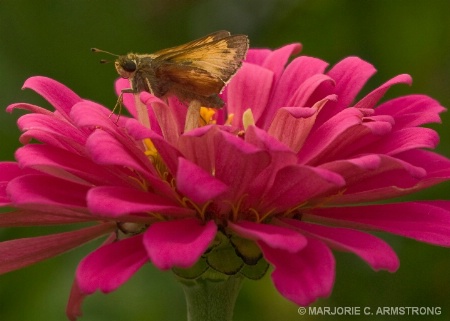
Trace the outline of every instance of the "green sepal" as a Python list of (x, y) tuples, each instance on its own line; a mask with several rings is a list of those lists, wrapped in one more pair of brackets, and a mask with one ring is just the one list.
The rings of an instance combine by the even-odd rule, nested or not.
[(240, 271), (241, 274), (246, 277), (253, 280), (258, 280), (262, 278), (266, 273), (269, 267), (269, 265), (264, 258), (262, 258), (254, 265), (245, 265)]
[(231, 243), (235, 249), (238, 256), (241, 257), (244, 262), (249, 265), (256, 265), (262, 256), (262, 252), (254, 241), (237, 236), (233, 234), (230, 239)]
[(222, 242), (206, 255), (206, 261), (211, 268), (217, 271), (227, 275), (233, 275), (239, 272), (244, 264), (241, 258), (237, 256), (236, 252), (227, 237), (221, 233), (216, 233), (223, 236)]
[(176, 267), (172, 268), (173, 273), (181, 278), (190, 280), (198, 278), (200, 276), (208, 270), (209, 266), (204, 258), (200, 258), (192, 267), (188, 268), (178, 268)]

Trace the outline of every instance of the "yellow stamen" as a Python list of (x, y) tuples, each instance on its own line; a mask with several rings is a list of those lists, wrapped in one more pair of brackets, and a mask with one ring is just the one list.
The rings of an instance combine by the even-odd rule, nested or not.
[(210, 124), (214, 124), (215, 122), (216, 121), (212, 119), (216, 112), (214, 108), (201, 107), (200, 110), (199, 127), (205, 126)]
[(199, 215), (202, 221), (203, 220), (204, 221), (206, 217), (206, 211), (207, 207), (213, 202), (211, 200), (202, 205), (201, 207), (188, 198), (187, 197), (183, 197), (181, 200), (182, 205), (185, 207), (193, 207), (195, 210)]
[(225, 125), (231, 125), (234, 118), (234, 114), (230, 113), (232, 114), (229, 114), (225, 122)]
[(243, 114), (243, 122), (244, 130), (246, 131), (248, 127), (255, 124), (255, 123), (252, 111), (251, 109), (247, 109)]
[(143, 141), (145, 148), (145, 155), (148, 156), (155, 158), (158, 154), (157, 150), (150, 138), (145, 138), (147, 139), (143, 139)]

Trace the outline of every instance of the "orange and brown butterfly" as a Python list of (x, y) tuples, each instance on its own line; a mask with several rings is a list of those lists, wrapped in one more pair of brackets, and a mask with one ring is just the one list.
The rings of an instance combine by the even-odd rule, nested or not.
[[(189, 103), (195, 100), (199, 101), (202, 106), (216, 108), (220, 108), (224, 104), (219, 94), (241, 66), (249, 47), (248, 37), (244, 35), (232, 35), (227, 31), (219, 31), (182, 45), (158, 51), (152, 54), (139, 54), (131, 53), (118, 57), (115, 62), (116, 69), (120, 76), (130, 80), (131, 88), (123, 90), (124, 93), (138, 93), (144, 91), (148, 92), (158, 97), (163, 98), (170, 96), (177, 96), (182, 102)], [(94, 52), (106, 52), (94, 48)]]

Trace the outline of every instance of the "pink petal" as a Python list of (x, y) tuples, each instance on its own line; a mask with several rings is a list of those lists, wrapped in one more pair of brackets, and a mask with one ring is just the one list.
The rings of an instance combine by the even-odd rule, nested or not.
[(23, 86), (23, 89), (28, 88), (33, 90), (39, 94), (44, 98), (57, 110), (67, 118), (73, 105), (83, 100), (76, 94), (68, 88), (60, 83), (52, 79), (45, 77), (37, 76), (35, 77), (31, 77), (26, 80)]
[(39, 174), (21, 176), (13, 180), (7, 185), (7, 191), (13, 204), (22, 208), (38, 209), (43, 210), (48, 207), (60, 207), (79, 208), (84, 209), (86, 206), (86, 194), (89, 188), (88, 186), (75, 183), (47, 175)]
[(25, 169), (25, 170), (20, 168), (17, 163), (13, 162), (0, 162), (0, 206), (5, 206), (10, 205), (11, 200), (7, 192), (7, 186), (9, 181), (19, 176), (28, 174), (35, 173), (33, 170)]
[(75, 127), (73, 125), (54, 115), (34, 114), (27, 114), (19, 118), (18, 123), (20, 130), (26, 132), (21, 136), (20, 141), (24, 144), (28, 143), (32, 138), (44, 143), (76, 152), (83, 152), (83, 146), (86, 140), (86, 134)]
[(7, 112), (11, 113), (16, 109), (20, 109), (29, 111), (33, 113), (49, 115), (54, 115), (54, 113), (53, 112), (41, 107), (34, 105), (26, 103), (16, 103), (8, 106), (6, 109)]
[[(150, 114), (155, 118), (163, 136), (169, 143), (174, 144), (176, 143), (184, 128), (184, 123), (180, 123), (176, 113), (181, 113), (186, 112), (186, 107), (180, 110), (176, 110), (170, 105), (168, 105), (158, 98), (150, 94), (143, 92), (141, 95), (141, 99), (144, 104), (152, 110)], [(153, 131), (155, 126), (153, 126), (152, 129)]]
[(54, 176), (80, 183), (90, 182), (94, 184), (114, 184), (129, 177), (120, 176), (120, 172), (116, 173), (109, 171), (103, 166), (93, 163), (90, 159), (68, 151), (66, 150), (47, 145), (30, 144), (20, 148), (16, 152), (15, 157), (23, 168), (33, 168)]
[(179, 191), (190, 199), (199, 204), (202, 204), (222, 194), (228, 190), (228, 186), (195, 164), (185, 159), (180, 158), (176, 177), (177, 187)]
[(293, 152), (299, 152), (315, 123), (316, 118), (320, 110), (327, 101), (335, 97), (330, 97), (318, 102), (312, 107), (303, 108), (299, 107), (286, 107), (279, 109), (272, 122), (268, 131), (268, 133), (287, 145)]
[(395, 77), (391, 79), (367, 95), (354, 105), (355, 108), (374, 108), (378, 102), (384, 95), (390, 87), (396, 84), (405, 84), (412, 85), (412, 77), (406, 74), (402, 74)]
[(150, 139), (157, 151), (159, 156), (161, 157), (168, 169), (170, 173), (175, 174), (178, 164), (178, 159), (182, 154), (170, 143), (152, 130), (145, 127), (136, 120), (131, 119), (126, 123), (126, 128), (130, 136), (131, 136), (137, 141), (145, 139)]
[[(93, 129), (101, 128), (101, 129), (110, 133), (117, 133), (122, 126), (124, 125), (128, 118), (122, 114), (120, 117), (116, 117), (116, 115), (112, 114), (112, 111), (105, 107), (101, 105), (91, 101), (83, 101), (73, 106), (70, 114), (72, 121), (76, 124), (79, 129), (84, 127), (90, 131)], [(89, 112), (85, 111), (89, 110)]]
[(15, 178), (20, 176), (29, 174), (36, 173), (35, 171), (27, 169), (20, 168), (18, 164), (19, 163), (6, 161), (7, 162), (0, 162), (0, 182), (8, 182)]
[[(246, 189), (261, 172), (269, 165), (270, 157), (267, 151), (257, 149), (252, 145), (233, 135), (224, 132), (220, 132), (215, 137), (215, 146), (219, 146), (215, 151), (215, 177), (234, 189), (230, 191), (230, 198), (233, 199), (241, 197)], [(229, 165), (234, 163), (234, 167)]]
[(290, 229), (278, 226), (260, 223), (256, 223), (248, 221), (240, 221), (235, 224), (231, 222), (228, 222), (228, 226), (235, 232), (241, 236), (253, 240), (263, 242), (274, 249), (280, 249), (292, 253), (296, 253), (305, 247), (307, 243), (306, 238), (301, 234)]
[(296, 165), (292, 165), (284, 168), (278, 172), (270, 190), (261, 201), (263, 209), (270, 210), (276, 209), (278, 211), (285, 210), (298, 205), (305, 201), (321, 195), (328, 195), (345, 184), (344, 179), (339, 175), (330, 171), (307, 166)]
[(0, 214), (0, 227), (4, 227), (43, 226), (53, 225), (70, 224), (89, 221), (94, 221), (93, 217), (89, 215), (73, 211), (73, 215), (69, 215), (66, 213), (58, 215), (51, 213), (42, 212), (32, 209), (34, 210), (17, 210), (13, 212), (9, 212)]
[(375, 114), (380, 115), (386, 114), (395, 117), (395, 123), (398, 128), (413, 127), (429, 123), (440, 123), (441, 121), (439, 114), (445, 110), (436, 100), (424, 95), (409, 95), (390, 100), (380, 105), (375, 110)]
[(216, 146), (215, 139), (220, 129), (216, 126), (205, 126), (190, 131), (180, 137), (177, 148), (185, 158), (196, 164), (207, 172), (212, 173), (215, 167), (215, 152)]
[(285, 65), (291, 56), (300, 52), (302, 48), (301, 44), (297, 43), (286, 45), (273, 51), (265, 58), (263, 64), (262, 62), (262, 67), (266, 68), (273, 71), (275, 83), (278, 81), (284, 71)]
[(323, 97), (333, 93), (338, 96), (338, 102), (334, 104), (328, 104), (326, 109), (323, 110), (319, 116), (317, 121), (318, 125), (322, 124), (325, 121), (341, 111), (345, 108), (350, 106), (357, 95), (367, 81), (377, 70), (370, 64), (357, 57), (348, 57), (336, 64), (327, 74), (330, 77), (335, 81), (335, 86), (333, 92), (326, 91), (321, 95)]
[(329, 208), (318, 208), (313, 210), (309, 213), (305, 214), (305, 221), (311, 215), (323, 221), (361, 229), (380, 230), (419, 240), (420, 241), (443, 246), (450, 246), (450, 202), (409, 202), (391, 204)]
[(428, 128), (418, 127), (414, 127), (410, 128), (405, 128), (394, 132), (386, 138), (365, 148), (373, 153), (393, 155), (410, 150), (422, 148), (427, 148), (434, 149), (439, 141), (439, 135), (433, 130)]
[(259, 48), (250, 48), (248, 51), (244, 61), (250, 63), (260, 65), (262, 65), (264, 61), (272, 52), (273, 51), (269, 49)]
[(131, 188), (112, 186), (105, 186), (92, 188), (87, 195), (87, 201), (90, 211), (102, 216), (116, 218), (128, 214), (132, 214), (146, 212), (153, 212), (162, 214), (175, 215), (175, 216), (192, 214), (192, 210), (180, 206), (169, 199), (155, 194), (151, 192), (147, 192)]
[(426, 172), (423, 168), (414, 166), (401, 160), (385, 155), (366, 155), (358, 158), (336, 161), (324, 164), (319, 166), (338, 173), (345, 178), (347, 188), (345, 194), (350, 194), (388, 186), (395, 186), (403, 188), (408, 188), (417, 185), (419, 180), (425, 177)]
[(97, 290), (107, 293), (115, 290), (123, 284), (143, 266), (149, 259), (142, 242), (142, 235), (138, 235), (104, 245), (90, 254), (81, 261), (76, 272), (76, 281), (82, 293), (87, 294), (93, 293)]
[(115, 225), (107, 224), (101, 224), (75, 231), (37, 237), (19, 239), (1, 242), (0, 245), (0, 274), (6, 273), (14, 270), (19, 269), (49, 258), (58, 255), (107, 233), (115, 229)]
[(179, 220), (167, 221), (159, 222), (152, 224), (144, 234), (144, 245), (153, 264), (157, 267), (165, 270), (174, 267), (188, 268), (195, 264), (200, 257), (206, 250), (216, 235), (217, 227), (213, 220), (205, 224), (196, 219), (181, 219)]
[(427, 178), (434, 178), (441, 179), (439, 182), (450, 178), (450, 160), (444, 156), (438, 154), (431, 151), (423, 150), (410, 150), (397, 155), (395, 157), (409, 163), (413, 166), (421, 167), (425, 169)]
[(305, 56), (300, 56), (290, 62), (282, 74), (273, 97), (271, 100), (271, 105), (275, 104), (279, 107), (292, 106), (287, 103), (300, 86), (311, 77), (318, 74), (322, 74), (329, 63), (316, 58)]
[[(362, 122), (363, 115), (359, 109), (355, 108), (347, 108), (328, 120), (310, 134), (308, 138), (299, 153), (299, 163), (312, 163), (325, 154), (329, 157), (334, 153), (339, 153), (341, 149), (336, 149), (333, 145), (337, 145), (341, 148), (343, 143), (348, 144), (352, 142), (357, 136), (348, 134), (349, 129), (361, 124)], [(320, 117), (324, 109), (322, 108), (318, 117)]]
[(274, 284), (277, 289), (284, 297), (301, 306), (307, 306), (319, 298), (329, 296), (333, 286), (335, 275), (335, 260), (329, 248), (320, 241), (312, 238), (308, 238), (308, 242), (305, 248), (296, 253), (292, 253), (278, 249), (274, 249), (267, 245), (261, 242), (259, 244), (267, 261), (274, 265), (275, 269), (271, 276)]
[(123, 143), (105, 131), (98, 130), (91, 134), (86, 143), (86, 147), (90, 154), (91, 159), (98, 164), (105, 165), (117, 165), (121, 167), (125, 166), (129, 168), (134, 169), (147, 176), (150, 172), (156, 174), (148, 159), (145, 156), (144, 152), (137, 147), (135, 142), (129, 139), (128, 144)]
[(244, 63), (236, 75), (227, 87), (227, 100), (228, 112), (234, 114), (233, 125), (239, 128), (243, 128), (242, 120), (243, 112), (251, 107), (255, 121), (259, 119), (262, 113), (266, 112), (265, 107), (267, 106), (271, 87), (272, 87), (273, 77), (273, 72), (259, 66), (252, 64)]
[(75, 279), (72, 285), (72, 286), (69, 299), (67, 305), (66, 310), (66, 314), (69, 320), (71, 321), (75, 321), (80, 317), (82, 316), (82, 312), (81, 307), (84, 300), (87, 295), (81, 292), (81, 291)]
[(315, 224), (311, 224), (291, 219), (281, 219), (285, 223), (296, 228), (300, 231), (305, 232), (318, 238), (331, 246), (341, 250), (352, 252), (359, 256), (371, 266), (375, 270), (384, 269), (394, 273), (399, 267), (399, 260), (397, 256), (390, 246), (382, 240), (369, 234), (352, 229), (333, 227), (329, 227)]
[(415, 191), (418, 191), (437, 184), (446, 181), (450, 178), (450, 160), (442, 156), (432, 152), (423, 150), (410, 150), (397, 155), (395, 158), (385, 155), (378, 155), (382, 161), (379, 167), (373, 170), (362, 169), (349, 164), (345, 165), (346, 161), (339, 161), (321, 165), (325, 168), (338, 172), (345, 177), (348, 186), (345, 194), (341, 195), (332, 202), (335, 204), (352, 204), (380, 200), (410, 194)]
[[(271, 153), (272, 159), (275, 154), (281, 153), (286, 161), (283, 165), (296, 164), (297, 157), (288, 146), (277, 139), (270, 133), (264, 130), (252, 125), (247, 128), (245, 135), (245, 141), (253, 145), (258, 148), (262, 149), (267, 150)], [(296, 109), (300, 109), (306, 114), (310, 114), (305, 110), (311, 110), (311, 108), (294, 108)]]

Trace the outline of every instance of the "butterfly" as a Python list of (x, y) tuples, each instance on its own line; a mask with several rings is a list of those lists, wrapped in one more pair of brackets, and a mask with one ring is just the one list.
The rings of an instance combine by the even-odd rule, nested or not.
[[(232, 35), (227, 31), (218, 31), (198, 39), (179, 46), (161, 50), (151, 54), (143, 54), (129, 53), (118, 57), (115, 61), (115, 68), (120, 76), (130, 80), (131, 88), (124, 89), (121, 93), (139, 93), (145, 91), (164, 99), (169, 96), (175, 96), (184, 103), (189, 103), (195, 100), (205, 107), (220, 108), (225, 104), (219, 96), (225, 86), (240, 68), (249, 48), (249, 41), (247, 35)], [(110, 53), (93, 48), (92, 51)]]

